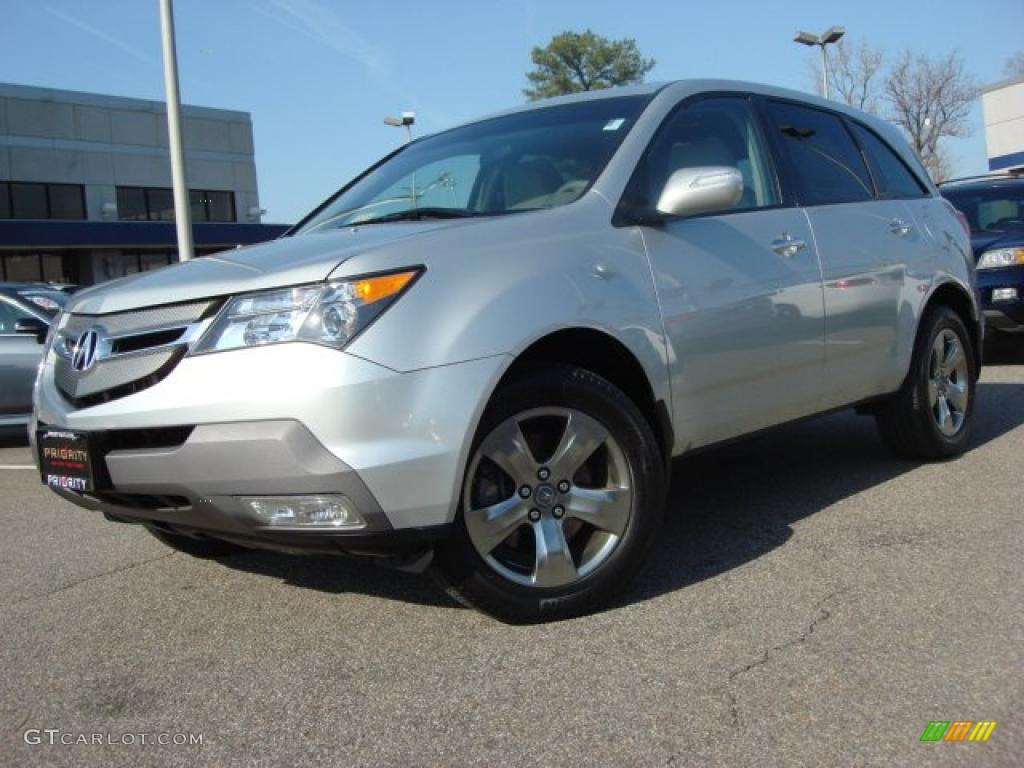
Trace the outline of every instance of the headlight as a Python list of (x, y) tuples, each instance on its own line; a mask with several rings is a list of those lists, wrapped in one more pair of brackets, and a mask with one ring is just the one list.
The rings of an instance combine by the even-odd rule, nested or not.
[(977, 264), (977, 269), (990, 269), (1021, 265), (1024, 265), (1024, 248), (1006, 248), (1002, 249), (997, 249), (986, 252), (982, 255)]
[(304, 341), (342, 348), (396, 300), (420, 273), (421, 268), (398, 272), (242, 295), (234, 298), (220, 311), (213, 323), (191, 350), (192, 355), (291, 341)]

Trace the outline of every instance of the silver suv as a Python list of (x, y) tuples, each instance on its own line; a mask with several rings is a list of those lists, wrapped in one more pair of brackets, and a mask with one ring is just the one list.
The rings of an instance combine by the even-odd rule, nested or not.
[(507, 621), (534, 621), (578, 615), (603, 603), (637, 572), (657, 534), (672, 457), (791, 420), (854, 404), (876, 418), (885, 442), (899, 454), (927, 460), (962, 452), (970, 430), (982, 332), (968, 235), (895, 128), (869, 115), (803, 94), (731, 81), (685, 81), (575, 96), (529, 105), (412, 142), (368, 169), (276, 241), (120, 280), (75, 295), (61, 316), (37, 379), (34, 435), (43, 481), (64, 498), (116, 521), (141, 523), (166, 544), (196, 556), (214, 556), (245, 547), (360, 554), (412, 569), (432, 568), (455, 596)]

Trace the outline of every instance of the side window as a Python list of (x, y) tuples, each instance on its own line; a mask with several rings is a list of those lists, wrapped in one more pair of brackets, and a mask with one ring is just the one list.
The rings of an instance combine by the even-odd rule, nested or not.
[(891, 148), (872, 131), (857, 123), (851, 122), (853, 133), (863, 149), (880, 197), (887, 198), (905, 198), (922, 197), (927, 194), (924, 187)]
[(762, 137), (750, 102), (746, 98), (729, 96), (700, 99), (677, 109), (660, 128), (640, 161), (623, 198), (624, 205), (637, 208), (653, 208), (666, 182), (673, 172), (682, 168), (705, 166), (728, 166), (740, 170), (744, 183), (744, 191), (734, 210), (747, 210), (774, 205), (779, 203), (774, 177)]
[(777, 131), (796, 183), (798, 202), (804, 206), (870, 200), (873, 196), (873, 190), (866, 166), (858, 149), (840, 118), (824, 111), (780, 102), (769, 102), (771, 119)]

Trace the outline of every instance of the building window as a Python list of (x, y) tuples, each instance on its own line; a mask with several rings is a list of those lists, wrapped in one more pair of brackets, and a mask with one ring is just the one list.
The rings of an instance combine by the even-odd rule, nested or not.
[(133, 187), (116, 187), (118, 218), (124, 220), (149, 220), (145, 189)]
[[(117, 187), (118, 217), (122, 220), (155, 220), (174, 221), (174, 212), (173, 191), (168, 188)], [(236, 220), (233, 191), (189, 190), (189, 197), (193, 221), (199, 222), (232, 222)]]
[(0, 280), (15, 282), (33, 282), (46, 281), (60, 283), (74, 282), (73, 278), (78, 275), (73, 263), (77, 258), (76, 253), (9, 253), (0, 255)]
[(0, 182), (0, 218), (29, 219), (85, 219), (84, 190), (81, 185), (16, 182)]
[(172, 252), (166, 251), (149, 251), (139, 253), (139, 261), (140, 271), (150, 271), (171, 264), (173, 260), (173, 256)]
[(39, 254), (32, 253), (30, 254), (5, 254), (3, 258), (4, 266), (4, 280), (11, 282), (36, 282), (41, 280), (41, 270)]

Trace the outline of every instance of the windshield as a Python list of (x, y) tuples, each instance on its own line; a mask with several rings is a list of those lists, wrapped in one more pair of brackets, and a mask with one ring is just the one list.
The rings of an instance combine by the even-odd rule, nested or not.
[(495, 215), (560, 206), (578, 199), (589, 187), (615, 151), (649, 99), (646, 95), (608, 98), (525, 111), (464, 126), (411, 143), (330, 200), (298, 227), (298, 233), (407, 218)]
[(58, 290), (29, 288), (19, 288), (14, 291), (23, 301), (42, 311), (47, 316), (53, 318), (65, 304), (69, 298), (67, 294)]
[(966, 216), (972, 232), (976, 233), (993, 231), (998, 232), (1009, 230), (1024, 229), (1024, 184), (1003, 184), (980, 188), (963, 188), (943, 189), (942, 193), (958, 209)]

